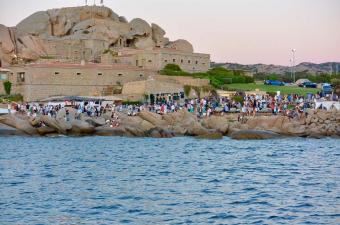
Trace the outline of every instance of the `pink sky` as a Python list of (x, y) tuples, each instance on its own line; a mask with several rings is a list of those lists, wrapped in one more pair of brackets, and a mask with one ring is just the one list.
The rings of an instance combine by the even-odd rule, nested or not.
[[(292, 48), (297, 48), (297, 63), (303, 61), (320, 63), (330, 61), (340, 61), (340, 0), (104, 0), (104, 4), (114, 10), (117, 14), (125, 16), (129, 20), (138, 17), (142, 18), (149, 22), (157, 23), (167, 31), (167, 36), (173, 40), (181, 38), (189, 40), (194, 46), (195, 51), (211, 54), (212, 60), (218, 62), (234, 62), (247, 64), (256, 63), (262, 63), (288, 65)], [(14, 26), (21, 20), (36, 11), (52, 8), (83, 5), (85, 0), (34, 0), (30, 1), (24, 0), (0, 0), (1, 11), (0, 18), (0, 23), (9, 26)], [(91, 4), (94, 0), (88, 0)]]

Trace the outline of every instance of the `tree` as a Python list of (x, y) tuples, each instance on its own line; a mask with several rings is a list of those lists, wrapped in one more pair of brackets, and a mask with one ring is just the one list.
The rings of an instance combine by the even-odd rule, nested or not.
[(279, 80), (279, 76), (276, 74), (271, 74), (267, 76), (266, 79), (269, 80)]
[(10, 95), (11, 91), (12, 83), (9, 81), (5, 81), (3, 84), (5, 91), (7, 95)]
[(333, 79), (332, 78), (331, 83), (334, 88), (334, 93), (338, 94), (339, 96), (340, 94), (340, 79)]

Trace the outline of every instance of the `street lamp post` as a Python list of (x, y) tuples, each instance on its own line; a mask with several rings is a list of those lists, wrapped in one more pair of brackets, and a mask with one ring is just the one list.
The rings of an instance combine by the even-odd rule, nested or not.
[(296, 82), (295, 75), (295, 55), (296, 49), (292, 49), (292, 53), (293, 55), (292, 61), (293, 65), (292, 64), (293, 68), (292, 69), (293, 73), (293, 77), (294, 83)]
[(289, 64), (290, 70), (290, 74), (292, 81), (293, 79), (293, 60), (292, 59), (288, 60), (290, 61), (290, 66)]

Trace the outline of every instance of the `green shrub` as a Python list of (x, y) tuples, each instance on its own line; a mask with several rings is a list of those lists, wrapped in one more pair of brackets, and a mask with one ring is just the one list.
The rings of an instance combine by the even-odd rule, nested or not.
[(340, 84), (340, 79), (335, 79), (337, 78), (331, 80), (331, 84), (335, 86), (339, 86)]
[(143, 103), (140, 101), (135, 101), (125, 100), (127, 101), (123, 101), (122, 104), (125, 105), (139, 105)]
[(191, 74), (184, 71), (177, 71), (165, 69), (161, 70), (160, 73), (161, 75), (176, 76), (188, 76)]
[(42, 59), (55, 59), (55, 57), (50, 55), (43, 55), (39, 57)]
[(23, 96), (20, 94), (17, 94), (13, 95), (4, 95), (0, 96), (0, 102), (22, 102), (23, 100)]
[(179, 65), (175, 64), (167, 64), (164, 68), (164, 70), (180, 71), (182, 71), (182, 70)]
[(5, 91), (7, 95), (10, 95), (11, 91), (12, 83), (10, 81), (6, 81), (4, 82), (3, 83), (3, 84)]
[(271, 74), (267, 76), (266, 75), (266, 80), (280, 80), (279, 76), (276, 74)]
[(210, 84), (215, 88), (221, 88), (224, 84), (239, 83), (251, 83), (255, 82), (253, 77), (245, 76), (243, 71), (234, 71), (228, 70), (222, 67), (213, 68), (205, 73), (202, 72), (198, 73), (190, 73), (183, 71), (182, 70), (178, 65), (174, 64), (169, 64), (164, 67), (164, 69), (160, 71), (160, 74), (164, 75), (177, 76), (190, 76), (195, 78), (206, 79), (210, 80)]
[(245, 77), (245, 83), (254, 83), (255, 82), (254, 77), (247, 76), (243, 76)]

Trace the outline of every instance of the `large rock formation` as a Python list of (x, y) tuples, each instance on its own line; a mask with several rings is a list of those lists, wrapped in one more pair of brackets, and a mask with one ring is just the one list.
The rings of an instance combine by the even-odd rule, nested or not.
[(12, 115), (5, 115), (0, 118), (0, 123), (4, 124), (13, 128), (15, 128), (20, 131), (28, 135), (36, 135), (38, 134), (36, 130), (30, 123), (26, 118), (22, 118)]
[(258, 140), (271, 139), (278, 138), (279, 136), (279, 135), (273, 132), (269, 131), (248, 130), (240, 130), (242, 131), (237, 131), (232, 133), (231, 136), (232, 139), (239, 140)]
[(109, 8), (100, 6), (83, 6), (79, 7), (70, 7), (37, 12), (21, 21), (15, 28), (8, 28), (0, 24), (0, 56), (4, 64), (8, 64), (19, 63), (18, 59), (23, 59), (24, 62), (36, 60), (43, 56), (49, 56), (50, 43), (68, 40), (72, 40), (74, 44), (82, 45), (82, 40), (86, 40), (103, 41), (103, 44), (91, 46), (93, 54), (99, 54), (110, 48), (121, 47), (129, 47), (139, 49), (151, 49), (155, 47), (170, 48), (186, 52), (193, 52), (192, 44), (185, 40), (178, 40), (171, 43), (165, 36), (165, 31), (159, 26), (155, 24), (151, 25), (145, 21), (139, 18), (134, 19), (129, 22), (123, 17), (120, 17)]
[(16, 131), (0, 128), (0, 135), (13, 134), (41, 135), (43, 136), (57, 134), (78, 136), (85, 135), (119, 136), (142, 137), (167, 138), (178, 136), (193, 136), (201, 138), (214, 139), (218, 139), (225, 135), (231, 136), (234, 139), (240, 140), (277, 138), (283, 136), (306, 137), (316, 138), (327, 137), (340, 137), (340, 111), (335, 111), (309, 110), (307, 117), (299, 120), (294, 120), (281, 116), (262, 116), (251, 118), (245, 123), (234, 121), (229, 118), (217, 116), (213, 116), (199, 120), (194, 114), (190, 113), (185, 110), (182, 110), (177, 112), (164, 115), (160, 115), (146, 111), (142, 111), (134, 118), (118, 112), (119, 120), (119, 127), (112, 127), (106, 121), (107, 114), (97, 118), (89, 117), (82, 115), (80, 120), (76, 120), (71, 113), (66, 120), (64, 117), (65, 112), (61, 111), (56, 119), (48, 116), (43, 116), (31, 119), (21, 115), (8, 115), (0, 117), (0, 124), (4, 124), (16, 129)]
[(152, 37), (154, 41), (156, 46), (159, 47), (163, 48), (165, 46), (169, 43), (169, 39), (164, 37), (166, 33), (161, 27), (156, 24), (152, 23)]
[(173, 42), (171, 42), (166, 46), (169, 48), (170, 48), (180, 51), (186, 52), (193, 53), (193, 46), (186, 40), (180, 39)]
[(15, 59), (16, 49), (16, 42), (14, 36), (14, 30), (16, 29), (6, 27), (6, 26), (0, 24), (0, 59), (3, 64), (10, 64)]
[(151, 34), (152, 30), (150, 26), (147, 22), (142, 19), (138, 18), (134, 18), (129, 24), (130, 24), (130, 28), (131, 30), (130, 34), (132, 37), (137, 36), (149, 36)]
[(17, 28), (19, 32), (28, 34), (36, 36), (43, 35), (47, 35), (51, 34), (51, 27), (50, 18), (48, 12), (44, 11), (39, 11), (21, 21), (16, 27)]
[(340, 136), (340, 112), (335, 109), (333, 111), (315, 110), (309, 110), (307, 116), (302, 118), (298, 120), (282, 116), (263, 116), (251, 118), (244, 124), (237, 124), (235, 128), (242, 130), (261, 130), (272, 131), (278, 133), (282, 135), (290, 136), (311, 137), (336, 136)]

